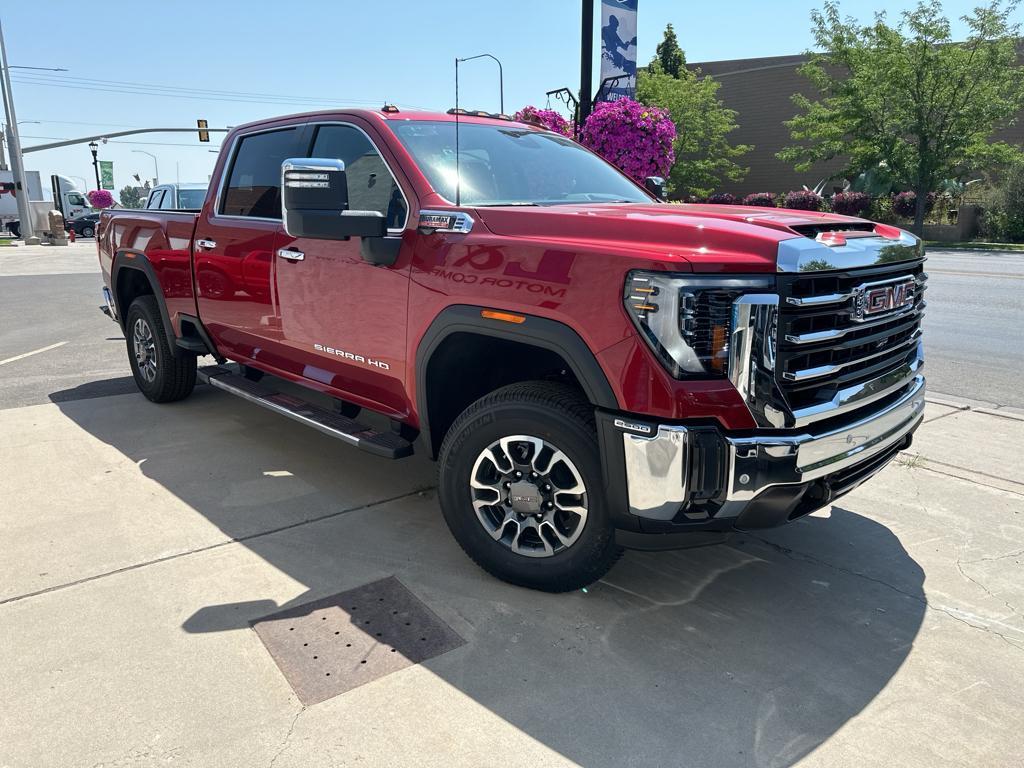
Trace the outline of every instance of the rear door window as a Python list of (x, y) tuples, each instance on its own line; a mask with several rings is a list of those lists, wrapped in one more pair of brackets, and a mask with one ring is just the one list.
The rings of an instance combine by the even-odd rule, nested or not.
[(223, 215), (275, 219), (281, 219), (280, 183), (282, 162), (289, 158), (304, 155), (304, 147), (299, 146), (299, 128), (289, 128), (270, 132), (244, 136), (240, 139), (223, 193), (219, 212)]
[(388, 228), (397, 229), (406, 226), (407, 206), (401, 190), (374, 144), (360, 129), (349, 125), (323, 125), (318, 128), (310, 157), (340, 160), (345, 164), (350, 210), (377, 211), (385, 216)]
[(162, 190), (156, 190), (152, 192), (146, 206), (147, 209), (157, 209), (161, 207), (161, 203), (165, 193), (165, 190), (161, 189)]

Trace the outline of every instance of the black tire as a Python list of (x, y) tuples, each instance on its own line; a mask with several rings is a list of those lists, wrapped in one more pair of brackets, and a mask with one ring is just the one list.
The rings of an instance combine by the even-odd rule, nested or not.
[[(195, 354), (170, 348), (155, 296), (145, 295), (136, 298), (129, 308), (125, 322), (125, 336), (130, 364), (135, 382), (142, 393), (151, 401), (159, 403), (178, 401), (186, 397), (193, 391), (196, 380), (197, 359)], [(144, 345), (148, 348), (143, 362), (136, 353), (136, 329), (143, 332)], [(147, 328), (151, 337), (144, 334)], [(151, 360), (154, 366), (148, 365)]]
[[(445, 437), (439, 454), (439, 495), (443, 514), (452, 533), (469, 557), (490, 574), (513, 584), (549, 592), (562, 592), (579, 589), (603, 577), (623, 553), (617, 545), (604, 494), (600, 459), (592, 406), (574, 388), (551, 382), (529, 382), (507, 386), (474, 402), (456, 420)], [(498, 439), (514, 435), (531, 435), (562, 451), (569, 458), (583, 480), (587, 493), (587, 516), (577, 539), (569, 546), (548, 556), (529, 557), (514, 551), (486, 530), (475, 512), (469, 483), (477, 457)]]
[(96, 231), (90, 226), (83, 227), (81, 232), (81, 236), (86, 238), (93, 237)]

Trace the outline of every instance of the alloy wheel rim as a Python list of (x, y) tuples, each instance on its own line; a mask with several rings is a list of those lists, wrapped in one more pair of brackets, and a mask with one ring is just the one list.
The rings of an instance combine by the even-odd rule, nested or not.
[(155, 340), (149, 325), (143, 318), (137, 318), (133, 326), (133, 344), (135, 357), (138, 369), (144, 380), (151, 384), (156, 379), (157, 371)]
[(585, 526), (588, 514), (587, 491), (580, 472), (568, 456), (552, 443), (530, 435), (513, 435), (498, 439), (480, 453), (473, 466), (470, 479), (471, 500), (478, 521), (490, 537), (516, 554), (529, 557), (551, 557), (568, 549), (577, 541)]

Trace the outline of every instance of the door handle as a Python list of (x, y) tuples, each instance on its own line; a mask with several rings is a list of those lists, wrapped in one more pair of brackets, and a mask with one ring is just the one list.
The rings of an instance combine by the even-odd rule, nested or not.
[(280, 248), (277, 252), (278, 256), (284, 259), (295, 262), (304, 260), (304, 253), (297, 250), (285, 248)]
[(196, 247), (202, 249), (207, 250), (211, 250), (216, 248), (216, 242), (212, 240), (206, 239), (198, 239), (195, 243)]

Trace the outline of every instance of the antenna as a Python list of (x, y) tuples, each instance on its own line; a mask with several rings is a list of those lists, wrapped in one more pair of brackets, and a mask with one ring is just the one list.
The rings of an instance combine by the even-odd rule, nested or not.
[(456, 206), (461, 206), (461, 197), (460, 193), (461, 181), (459, 162), (459, 95), (458, 80), (459, 58), (455, 57), (455, 152), (456, 174)]

